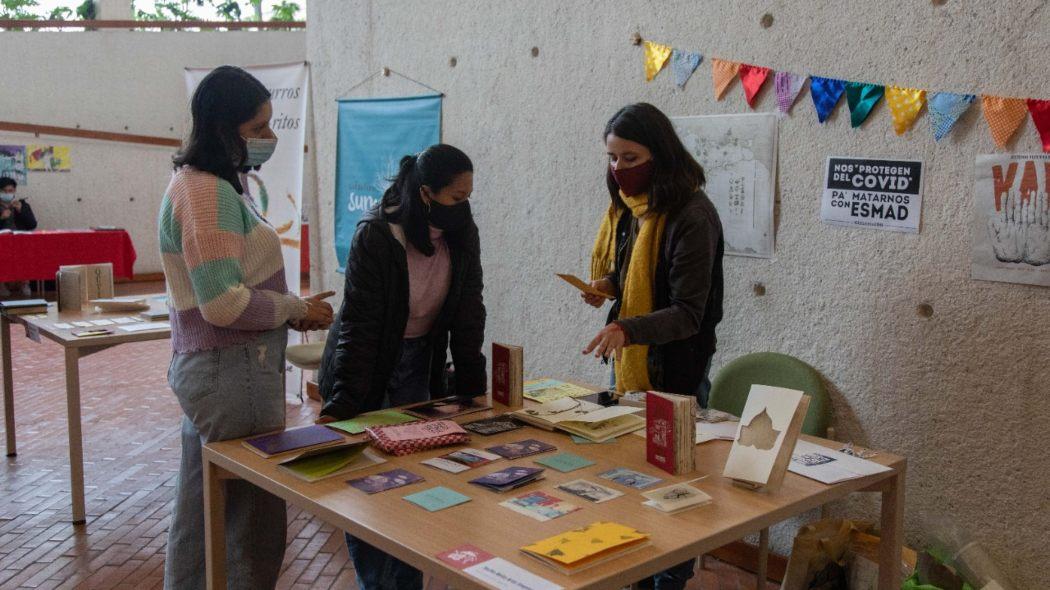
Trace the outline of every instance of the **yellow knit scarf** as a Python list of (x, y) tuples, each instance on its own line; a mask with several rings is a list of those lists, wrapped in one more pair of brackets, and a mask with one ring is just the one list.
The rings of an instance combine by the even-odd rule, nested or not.
[[(621, 192), (620, 197), (641, 224), (632, 251), (628, 267), (620, 272), (625, 273), (624, 288), (621, 298), (619, 318), (624, 319), (652, 313), (653, 307), (653, 287), (660, 245), (666, 224), (666, 215), (648, 216), (648, 194), (628, 196)], [(648, 371), (648, 345), (630, 345), (623, 350), (621, 359), (615, 363), (616, 387), (619, 392), (651, 389)], [(615, 243), (616, 227), (623, 213), (611, 206), (602, 219), (592, 252), (591, 275), (592, 280), (600, 279), (613, 270), (615, 263)]]

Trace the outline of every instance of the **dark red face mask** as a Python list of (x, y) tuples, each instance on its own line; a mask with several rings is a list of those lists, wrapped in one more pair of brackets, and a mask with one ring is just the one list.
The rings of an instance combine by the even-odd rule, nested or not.
[(628, 196), (635, 196), (643, 193), (648, 190), (651, 180), (653, 168), (653, 161), (650, 159), (643, 163), (630, 168), (615, 170), (610, 164), (610, 169), (614, 179), (624, 194)]

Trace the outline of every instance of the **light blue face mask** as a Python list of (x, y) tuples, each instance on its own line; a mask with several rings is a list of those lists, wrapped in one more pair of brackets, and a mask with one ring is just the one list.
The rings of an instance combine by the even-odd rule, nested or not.
[(276, 149), (277, 139), (257, 138), (243, 138), (246, 144), (247, 156), (243, 166), (252, 167), (259, 166), (268, 161)]
[(8, 193), (0, 193), (0, 201), (6, 204), (10, 204), (14, 201), (16, 196), (15, 193)]

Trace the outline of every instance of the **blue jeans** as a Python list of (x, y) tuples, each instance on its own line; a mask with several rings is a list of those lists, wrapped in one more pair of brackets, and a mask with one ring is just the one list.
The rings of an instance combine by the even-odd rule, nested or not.
[[(421, 590), (423, 586), (422, 572), (356, 537), (346, 534), (346, 541), (350, 557), (354, 565), (360, 590)], [(428, 338), (403, 339), (397, 365), (388, 383), (384, 407), (394, 407), (428, 400), (430, 396), (429, 381), (431, 354)]]
[[(199, 352), (174, 354), (168, 374), (169, 383), (184, 413), (182, 424), (182, 453), (164, 565), (164, 586), (166, 590), (203, 590), (206, 586), (205, 575), (202, 443), (239, 438), (282, 429), (285, 423), (284, 368), (287, 330), (282, 328), (259, 334), (248, 343)], [(226, 482), (226, 530), (228, 589), (253, 589), (275, 588), (285, 550), (286, 506), (284, 501), (242, 480)]]

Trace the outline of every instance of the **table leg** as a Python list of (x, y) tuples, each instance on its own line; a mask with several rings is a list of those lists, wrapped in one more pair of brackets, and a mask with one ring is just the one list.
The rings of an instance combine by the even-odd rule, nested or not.
[(79, 376), (79, 363), (80, 353), (77, 348), (65, 348), (65, 359), (68, 431), (71, 479), (72, 511), (74, 525), (85, 524), (86, 520), (81, 421), (80, 385)]
[(0, 315), (0, 348), (2, 348), (2, 366), (5, 424), (6, 438), (6, 456), (12, 457), (17, 455), (15, 428), (13, 381), (12, 356), (10, 333), (10, 321), (7, 317)]
[(218, 590), (226, 588), (226, 549), (225, 526), (225, 486), (218, 467), (205, 456), (203, 468), (205, 531), (206, 567), (207, 586), (208, 590)]
[(769, 547), (769, 528), (762, 528), (759, 534), (759, 548), (758, 562), (756, 576), (756, 590), (764, 590), (767, 582)]
[(900, 588), (901, 582), (901, 565), (902, 557), (905, 468), (903, 464), (897, 471), (896, 475), (885, 482), (882, 489), (881, 508), (881, 519), (879, 565), (879, 590), (895, 590)]

